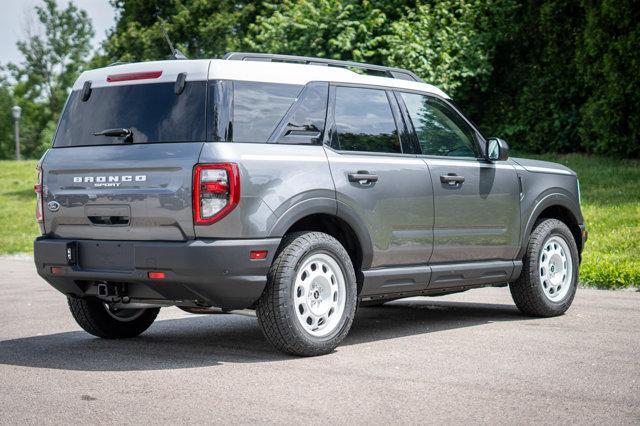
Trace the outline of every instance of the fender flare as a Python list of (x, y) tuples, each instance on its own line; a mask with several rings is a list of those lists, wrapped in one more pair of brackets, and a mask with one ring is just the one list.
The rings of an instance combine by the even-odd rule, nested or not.
[(579, 205), (569, 195), (562, 192), (557, 192), (559, 188), (555, 188), (548, 190), (553, 192), (543, 195), (529, 214), (522, 235), (520, 248), (516, 258), (519, 259), (523, 257), (527, 247), (530, 235), (532, 234), (534, 224), (541, 213), (546, 209), (553, 206), (560, 206), (566, 208), (574, 218), (576, 223), (580, 224), (579, 218), (581, 217)]
[(370, 267), (373, 255), (373, 245), (369, 233), (368, 228), (353, 209), (347, 205), (332, 198), (315, 197), (301, 201), (292, 206), (283, 213), (275, 222), (267, 234), (269, 238), (273, 237), (280, 238), (285, 235), (288, 229), (294, 224), (305, 217), (315, 214), (325, 214), (339, 218), (352, 228), (360, 246), (362, 254), (362, 263), (361, 268), (364, 270)]

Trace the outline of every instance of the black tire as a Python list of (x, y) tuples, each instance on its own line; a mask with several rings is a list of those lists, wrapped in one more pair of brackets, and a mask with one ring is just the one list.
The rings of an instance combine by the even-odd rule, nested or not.
[(72, 315), (76, 321), (84, 330), (93, 335), (98, 337), (110, 339), (129, 338), (138, 336), (151, 326), (159, 312), (160, 308), (150, 308), (138, 310), (125, 310), (130, 312), (126, 312), (122, 310), (124, 314), (122, 319), (116, 319), (117, 315), (108, 312), (104, 302), (96, 299), (81, 299), (68, 297), (68, 304)]
[[(540, 317), (551, 317), (564, 314), (571, 305), (576, 292), (578, 280), (579, 255), (576, 243), (570, 230), (564, 223), (556, 219), (547, 219), (538, 223), (530, 236), (523, 262), (523, 270), (518, 280), (510, 284), (511, 294), (516, 305), (521, 312), (528, 315)], [(540, 275), (540, 255), (547, 241), (553, 237), (559, 237), (565, 242), (569, 249), (573, 274), (572, 278), (568, 284), (569, 288), (565, 295), (560, 299), (555, 301), (550, 299), (545, 293)]]
[[(267, 340), (276, 348), (286, 353), (299, 356), (314, 356), (326, 354), (334, 350), (346, 336), (351, 327), (357, 304), (357, 285), (353, 266), (350, 257), (344, 248), (335, 238), (320, 232), (306, 232), (287, 235), (284, 239), (268, 274), (267, 286), (257, 303), (256, 310), (258, 321)], [(329, 255), (340, 267), (345, 282), (345, 303), (342, 315), (331, 333), (322, 337), (315, 336), (306, 331), (298, 319), (294, 302), (294, 289), (298, 268), (302, 267), (305, 260), (316, 254)]]

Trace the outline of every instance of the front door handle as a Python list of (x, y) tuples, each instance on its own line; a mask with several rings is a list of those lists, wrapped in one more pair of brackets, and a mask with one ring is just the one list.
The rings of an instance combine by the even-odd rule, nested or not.
[(356, 182), (362, 184), (370, 184), (378, 181), (378, 176), (374, 174), (371, 174), (366, 171), (360, 171), (353, 173), (348, 173), (348, 178), (349, 182)]
[(441, 175), (440, 178), (441, 183), (446, 183), (452, 186), (462, 184), (465, 180), (464, 176), (459, 176), (453, 173), (452, 173), (445, 175)]

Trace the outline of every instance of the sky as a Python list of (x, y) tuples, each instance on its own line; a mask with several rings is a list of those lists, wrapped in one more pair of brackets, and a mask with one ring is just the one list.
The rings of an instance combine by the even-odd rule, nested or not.
[[(16, 47), (16, 42), (24, 37), (23, 26), (29, 15), (35, 16), (34, 6), (41, 2), (37, 0), (0, 0), (3, 11), (0, 15), (0, 64), (5, 64), (8, 62), (20, 62), (22, 58)], [(80, 8), (86, 10), (92, 22), (95, 33), (93, 44), (96, 49), (99, 46), (100, 42), (106, 38), (105, 32), (115, 24), (115, 12), (109, 3), (109, 0), (74, 0), (74, 3)], [(59, 7), (66, 7), (70, 0), (55, 0)]]

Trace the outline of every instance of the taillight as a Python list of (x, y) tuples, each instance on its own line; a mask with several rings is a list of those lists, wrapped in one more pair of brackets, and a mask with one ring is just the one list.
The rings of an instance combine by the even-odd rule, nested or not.
[(33, 186), (36, 194), (37, 203), (36, 201), (36, 219), (38, 223), (43, 223), (43, 173), (41, 168), (37, 166), (37, 183)]
[(194, 169), (193, 186), (193, 200), (194, 224), (199, 225), (206, 225), (214, 223), (222, 218), (235, 208), (239, 201), (240, 197), (240, 179), (237, 165), (233, 163), (221, 163), (219, 164), (208, 164), (196, 165)]

